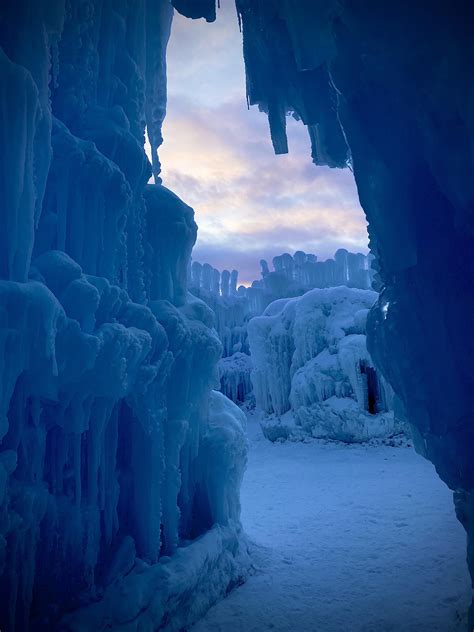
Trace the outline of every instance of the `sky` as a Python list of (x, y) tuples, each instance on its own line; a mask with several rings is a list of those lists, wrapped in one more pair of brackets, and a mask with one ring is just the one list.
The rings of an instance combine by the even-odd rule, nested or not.
[(255, 107), (247, 109), (242, 43), (233, 1), (224, 0), (216, 22), (209, 24), (202, 20), (188, 20), (176, 12), (167, 54), (168, 76), (168, 107), (163, 129), (164, 142), (159, 151), (163, 183), (194, 208), (199, 229), (193, 259), (221, 269), (239, 269), (239, 283), (247, 284), (260, 277), (259, 260), (265, 258), (270, 263), (274, 256), (298, 250), (316, 254), (320, 260), (331, 257), (338, 248), (367, 253), (366, 221), (359, 203), (353, 177), (349, 169), (338, 170), (313, 166), (308, 134), (302, 123), (288, 118), (289, 155), (274, 156), (266, 116)]

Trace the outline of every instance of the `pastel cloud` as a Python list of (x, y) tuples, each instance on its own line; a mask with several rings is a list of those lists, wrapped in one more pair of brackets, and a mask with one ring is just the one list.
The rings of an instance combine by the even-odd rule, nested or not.
[(350, 171), (315, 167), (311, 162), (309, 140), (302, 124), (290, 118), (288, 122), (290, 154), (275, 157), (271, 145), (266, 117), (255, 108), (247, 109), (240, 36), (234, 16), (227, 9), (213, 25), (195, 22), (176, 16), (168, 56), (169, 82), (168, 112), (163, 131), (165, 141), (160, 151), (163, 182), (195, 209), (199, 232), (193, 257), (203, 262), (207, 261), (220, 269), (237, 267), (241, 279), (248, 282), (259, 276), (259, 260), (299, 249), (315, 253), (321, 258), (330, 257), (338, 247), (367, 252), (366, 224)]

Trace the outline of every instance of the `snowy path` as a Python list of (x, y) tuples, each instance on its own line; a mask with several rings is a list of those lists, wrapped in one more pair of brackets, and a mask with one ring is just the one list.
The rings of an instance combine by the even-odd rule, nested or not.
[(451, 493), (438, 479), (431, 465), (407, 448), (324, 445), (316, 442), (272, 444), (262, 437), (257, 422), (249, 418), (251, 444), (248, 469), (242, 490), (243, 522), (248, 535), (255, 544), (255, 564), (259, 568), (249, 581), (211, 609), (205, 618), (192, 628), (193, 632), (357, 632), (450, 632), (460, 629), (459, 614), (466, 612), (470, 598), (470, 583), (465, 562), (465, 536), (454, 515)]

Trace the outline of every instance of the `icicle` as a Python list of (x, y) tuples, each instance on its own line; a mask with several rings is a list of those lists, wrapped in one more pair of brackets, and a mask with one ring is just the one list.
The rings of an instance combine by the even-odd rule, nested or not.
[(146, 103), (145, 107), (147, 132), (151, 147), (152, 167), (154, 179), (157, 184), (161, 182), (160, 174), (161, 168), (158, 156), (158, 149), (162, 143), (161, 127), (165, 116), (167, 95), (166, 90), (166, 47), (170, 36), (173, 11), (172, 7), (168, 0), (146, 0)]
[(286, 131), (286, 120), (285, 109), (281, 103), (269, 104), (268, 118), (270, 129), (272, 143), (274, 148), (275, 154), (279, 155), (288, 153), (288, 145)]

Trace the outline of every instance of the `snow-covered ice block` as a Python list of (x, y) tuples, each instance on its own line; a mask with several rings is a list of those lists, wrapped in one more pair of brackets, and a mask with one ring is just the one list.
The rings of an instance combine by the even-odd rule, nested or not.
[[(301, 430), (314, 437), (323, 437), (346, 441), (364, 441), (374, 437), (384, 437), (401, 432), (403, 427), (393, 415), (393, 394), (389, 386), (375, 369), (366, 347), (365, 324), (368, 311), (378, 297), (375, 292), (339, 286), (335, 288), (315, 289), (298, 298), (276, 301), (268, 306), (263, 315), (250, 320), (248, 330), (254, 368), (252, 378), (257, 405), (264, 417), (262, 424), (268, 438), (282, 438), (301, 435)], [(294, 416), (289, 420), (283, 421), (283, 417), (290, 410)]]

